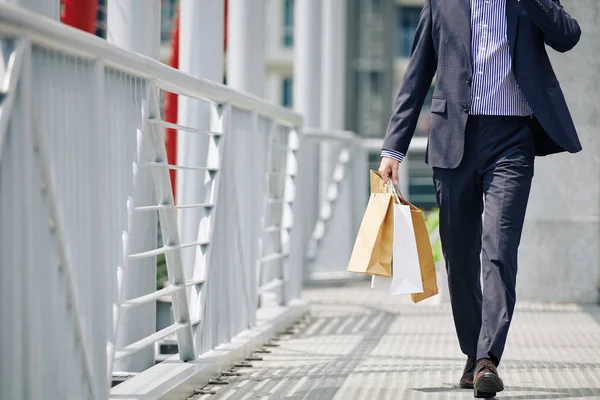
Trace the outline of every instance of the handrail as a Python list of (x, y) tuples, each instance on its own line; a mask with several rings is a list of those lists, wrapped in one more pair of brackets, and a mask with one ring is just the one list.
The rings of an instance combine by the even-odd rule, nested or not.
[[(375, 151), (380, 151), (383, 146), (383, 139), (363, 138), (361, 142), (362, 147), (368, 150)], [(411, 150), (415, 151), (424, 152), (427, 147), (427, 141), (428, 141), (427, 137), (414, 137), (411, 142), (409, 147), (409, 151)]]
[[(326, 130), (321, 128), (305, 127), (303, 131), (304, 135), (312, 139), (321, 140), (329, 140), (345, 142), (350, 142), (370, 151), (380, 151), (383, 145), (384, 140), (381, 138), (365, 138), (352, 131), (344, 130)], [(411, 142), (409, 149), (417, 151), (424, 151), (427, 147), (427, 137), (414, 137)]]
[(133, 76), (154, 80), (158, 86), (168, 91), (198, 99), (205, 99), (217, 103), (228, 103), (235, 107), (256, 111), (262, 115), (295, 126), (302, 125), (302, 116), (285, 107), (279, 106), (249, 94), (240, 92), (224, 85), (190, 75), (148, 57), (125, 50), (103, 39), (42, 16), (3, 2), (0, 6), (0, 34), (15, 36), (27, 36), (33, 44), (40, 44), (67, 53), (90, 59), (102, 58), (106, 66), (125, 72)]
[(307, 127), (303, 131), (304, 135), (318, 140), (331, 140), (353, 142), (360, 142), (364, 139), (353, 131), (343, 130), (328, 130), (319, 128)]

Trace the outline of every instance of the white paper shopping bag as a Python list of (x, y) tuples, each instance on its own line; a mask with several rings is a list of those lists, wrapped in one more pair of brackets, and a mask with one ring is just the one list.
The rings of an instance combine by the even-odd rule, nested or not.
[(393, 245), (392, 268), (392, 277), (373, 276), (371, 287), (376, 290), (392, 294), (406, 294), (419, 293), (423, 292), (423, 286), (416, 239), (413, 226), (410, 205), (394, 204), (394, 232)]

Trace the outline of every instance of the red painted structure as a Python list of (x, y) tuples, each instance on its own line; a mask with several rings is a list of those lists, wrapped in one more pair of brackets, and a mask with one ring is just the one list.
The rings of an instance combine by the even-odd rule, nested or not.
[[(170, 66), (177, 69), (179, 66), (179, 31), (180, 9), (178, 5), (173, 24), (173, 28), (171, 44), (171, 49)], [(165, 143), (168, 163), (175, 165), (177, 161), (177, 131), (174, 129), (166, 129), (165, 136)], [(165, 99), (165, 121), (173, 123), (177, 123), (178, 115), (178, 101), (177, 94), (167, 91)], [(173, 194), (176, 194), (176, 170), (170, 170), (170, 176)]]
[(61, 0), (62, 11), (61, 22), (89, 33), (95, 34), (96, 28), (98, 5), (98, 0)]

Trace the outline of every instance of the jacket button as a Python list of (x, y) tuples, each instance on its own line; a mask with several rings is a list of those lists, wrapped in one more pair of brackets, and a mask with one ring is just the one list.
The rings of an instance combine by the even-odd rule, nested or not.
[(470, 109), (470, 105), (466, 104), (464, 104), (463, 107), (463, 109), (465, 113), (469, 113)]
[(472, 82), (472, 78), (471, 77), (467, 77), (465, 80), (467, 84), (467, 85), (471, 86)]

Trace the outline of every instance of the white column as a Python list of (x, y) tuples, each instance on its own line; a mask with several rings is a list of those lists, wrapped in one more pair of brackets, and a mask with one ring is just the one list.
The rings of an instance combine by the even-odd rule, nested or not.
[[(321, 34), (322, 42), (321, 57), (321, 110), (320, 121), (321, 128), (327, 131), (342, 130), (345, 126), (344, 114), (345, 106), (346, 27), (347, 0), (330, 0), (322, 2)], [(313, 272), (331, 272), (344, 271), (354, 243), (353, 219), (348, 217), (348, 213), (352, 211), (355, 198), (351, 177), (352, 167), (348, 164), (345, 178), (339, 188), (338, 196), (333, 206), (333, 212), (322, 248), (324, 253), (319, 256), (313, 266)], [(320, 147), (319, 180), (319, 199), (321, 203), (325, 201), (342, 146), (335, 142), (321, 142)], [(349, 149), (353, 157), (357, 155), (353, 149)], [(352, 159), (352, 163), (361, 161)]]
[(323, 2), (322, 19), (322, 70), (321, 85), (322, 105), (321, 121), (323, 129), (344, 129), (344, 111), (346, 51), (346, 28), (347, 0), (330, 0)]
[[(193, 76), (221, 83), (223, 81), (224, 67), (224, 0), (180, 0), (180, 11), (179, 70)], [(177, 135), (177, 163), (184, 166), (199, 167), (205, 166), (207, 160), (208, 138), (201, 135), (180, 131)], [(184, 126), (210, 130), (210, 107), (208, 103), (183, 96), (178, 96), (178, 123)], [(203, 202), (204, 171), (177, 171), (177, 204), (197, 204)], [(181, 243), (197, 242), (199, 224), (203, 210), (199, 208), (178, 210), (178, 223), (180, 231)], [(186, 279), (192, 279), (194, 271), (197, 248), (193, 247), (181, 250)], [(191, 308), (194, 309), (196, 291), (192, 290)]]
[[(107, 27), (107, 40), (128, 50), (158, 59), (160, 42), (160, 18), (161, 4), (160, 0), (110, 0), (108, 4)], [(117, 340), (118, 347), (129, 344), (154, 333), (156, 329), (156, 304), (153, 302), (121, 314)], [(147, 294), (156, 290), (156, 258), (130, 262), (123, 285), (123, 300), (125, 300)], [(134, 253), (146, 251), (157, 247), (157, 217), (153, 213), (135, 213), (131, 214), (130, 253)], [(134, 205), (150, 205), (156, 203), (154, 183), (151, 172), (148, 168), (137, 166), (134, 173)], [(115, 365), (115, 371), (138, 372), (154, 365), (154, 348), (150, 347), (126, 359), (118, 361)], [(143, 160), (145, 156), (143, 122), (141, 120), (137, 138), (138, 158)]]
[[(549, 302), (571, 302), (597, 303), (600, 286), (600, 185), (600, 136), (598, 130), (600, 119), (596, 106), (600, 100), (598, 93), (589, 89), (598, 78), (600, 27), (597, 17), (600, 13), (600, 3), (596, 0), (566, 0), (561, 2), (565, 8), (579, 23), (583, 32), (580, 41), (573, 50), (563, 54), (550, 51), (550, 57), (562, 88), (584, 150), (576, 154), (566, 153), (537, 158), (532, 187), (519, 254), (519, 271), (516, 297), (522, 301)], [(576, 64), (576, 72), (572, 69)]]
[(60, 14), (60, 0), (0, 0), (0, 2), (5, 2), (11, 4), (17, 5), (43, 15), (47, 17), (55, 20), (59, 20)]
[[(259, 189), (264, 187), (264, 171), (260, 167), (267, 160), (265, 144), (269, 134), (266, 130), (259, 131), (258, 120), (255, 114), (244, 126), (235, 126), (229, 133), (230, 139), (236, 143), (233, 152), (233, 173), (240, 214), (244, 265), (247, 269), (248, 291), (253, 298), (256, 294), (256, 261), (258, 257), (258, 246), (261, 229), (261, 221), (260, 217), (264, 207), (267, 191)], [(229, 0), (228, 11), (227, 84), (236, 89), (263, 98), (266, 89), (265, 52), (265, 0)]]
[[(326, 130), (340, 130), (344, 128), (345, 91), (346, 39), (346, 12), (347, 0), (329, 0), (322, 3), (322, 49), (321, 112), (320, 120), (322, 128)], [(331, 179), (339, 147), (328, 143), (322, 143), (321, 148), (321, 162), (320, 166), (321, 194), (320, 198), (323, 199), (326, 194), (326, 189)]]
[(227, 81), (228, 85), (245, 92), (253, 94), (259, 97), (263, 97), (265, 89), (265, 9), (264, 0), (228, 0), (228, 38), (227, 61)]
[(321, 37), (320, 33), (321, 9), (321, 0), (295, 0), (294, 35), (294, 74), (293, 99), (294, 109), (304, 115), (304, 125), (310, 127), (318, 127), (320, 123), (321, 105), (320, 97), (321, 93), (320, 87), (321, 83)]
[(126, 49), (155, 59), (159, 59), (160, 41), (160, 32), (161, 0), (109, 0), (107, 8), (107, 40), (117, 45)]
[[(294, 70), (293, 101), (294, 109), (304, 116), (304, 126), (309, 127), (318, 127), (320, 123), (321, 92), (320, 88), (321, 76), (321, 37), (320, 33), (321, 9), (322, 0), (295, 0), (294, 35)], [(294, 231), (292, 235), (292, 263), (300, 263), (303, 268), (308, 243), (314, 229), (318, 214), (319, 196), (319, 173), (318, 167), (319, 157), (318, 146), (301, 139), (301, 149), (299, 153), (298, 176), (296, 182), (297, 188), (294, 209)]]

